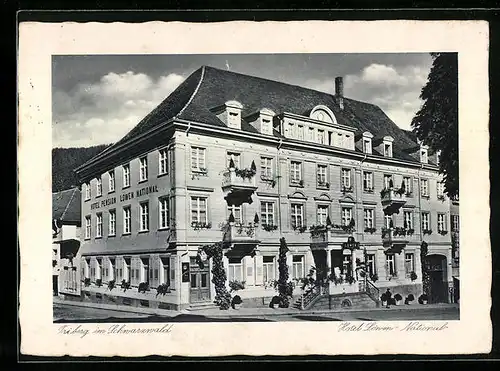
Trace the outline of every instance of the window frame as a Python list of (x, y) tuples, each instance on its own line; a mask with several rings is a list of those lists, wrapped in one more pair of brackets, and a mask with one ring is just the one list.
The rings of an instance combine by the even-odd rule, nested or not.
[(148, 180), (148, 157), (146, 156), (142, 156), (144, 157), (139, 158), (139, 182), (144, 182)]
[[(341, 171), (341, 188), (344, 189), (348, 189), (352, 188), (352, 183), (351, 179), (352, 175), (352, 169), (348, 168), (342, 168)], [(345, 180), (348, 180), (348, 184), (345, 183)]]
[[(371, 171), (363, 171), (363, 191), (367, 193), (373, 193), (374, 189), (373, 180), (373, 172)], [(368, 188), (368, 182), (370, 186)]]
[(132, 217), (131, 208), (130, 204), (125, 206), (124, 205), (122, 209), (123, 217), (123, 226), (122, 235), (130, 235), (131, 233), (131, 221)]
[[(374, 208), (364, 208), (363, 213), (363, 217), (364, 229), (370, 229), (375, 228), (375, 212)], [(367, 221), (372, 221), (368, 224), (370, 225), (367, 225)], [(370, 214), (372, 214), (367, 217), (367, 211), (369, 215)]]
[[(317, 170), (316, 182), (317, 188), (322, 189), (327, 189), (329, 188), (328, 175), (328, 164), (324, 164), (320, 163), (322, 164), (317, 164), (316, 168)], [(320, 178), (323, 178), (324, 175), (324, 181), (321, 181)], [(324, 169), (324, 174), (323, 172)]]
[(143, 201), (139, 203), (139, 233), (144, 232), (148, 232), (150, 227), (149, 219), (149, 201)]
[[(207, 151), (205, 147), (192, 146), (191, 148), (190, 155), (190, 162), (191, 172), (196, 173), (206, 173), (207, 171), (206, 154)], [(197, 161), (196, 162), (196, 165), (197, 166), (193, 167), (193, 160)], [(203, 164), (203, 166), (199, 165)]]
[[(301, 202), (292, 202), (290, 205), (290, 220), (292, 229), (295, 229), (300, 228), (305, 226), (305, 204)], [(300, 224), (296, 223), (300, 220)], [(298, 213), (298, 210), (300, 210), (300, 213)]]
[[(317, 225), (326, 225), (326, 222), (330, 214), (330, 205), (326, 204), (317, 204), (316, 207), (316, 217)], [(326, 213), (324, 215), (324, 221), (322, 221), (323, 214), (320, 214), (320, 209), (326, 209)]]
[(85, 230), (84, 239), (87, 240), (91, 239), (91, 229), (92, 231), (91, 224), (91, 215), (87, 215), (86, 217), (85, 215)]
[[(410, 278), (411, 277), (411, 273), (415, 271), (415, 254), (412, 252), (405, 252), (404, 261), (405, 270), (405, 274), (406, 278)], [(412, 258), (408, 259), (408, 257), (409, 256)], [(408, 265), (410, 265), (410, 268), (408, 268)], [(410, 262), (410, 264), (407, 263)]]
[[(208, 225), (209, 221), (208, 209), (209, 209), (208, 203), (209, 197), (204, 195), (191, 195), (190, 198), (190, 225), (193, 225), (195, 223), (199, 224)], [(203, 215), (200, 201), (202, 200), (206, 201), (205, 202), (205, 221), (201, 220), (200, 216)], [(196, 211), (197, 213), (196, 222), (193, 218), (193, 211), (195, 211), (193, 208), (193, 199), (197, 199), (196, 206)]]
[[(276, 203), (275, 201), (265, 200), (261, 200), (260, 205), (260, 221), (262, 225), (267, 225), (272, 226), (276, 225), (276, 209), (275, 205)], [(266, 204), (265, 211), (263, 211), (262, 207), (265, 203), (265, 206)], [(268, 208), (269, 205), (271, 205), (271, 212)], [(269, 221), (269, 216), (271, 216), (271, 224)]]
[(421, 177), (420, 182), (420, 191), (421, 197), (423, 197), (427, 198), (430, 196), (429, 193), (429, 180), (427, 179), (422, 179)]
[[(447, 221), (446, 214), (444, 213), (437, 213), (437, 231), (440, 232), (446, 232), (447, 230)], [(441, 219), (443, 220), (440, 220)]]
[(98, 212), (100, 213), (96, 213), (96, 238), (102, 238), (103, 236), (103, 217), (102, 212)]
[[(413, 211), (411, 210), (403, 210), (403, 223), (406, 223), (407, 225), (407, 229), (414, 229), (414, 218)], [(409, 215), (409, 219), (407, 219), (407, 215)], [(404, 224), (403, 225), (404, 227)]]
[[(262, 180), (271, 180), (273, 179), (274, 167), (274, 158), (272, 157), (264, 156), (260, 156), (260, 176)], [(270, 165), (268, 166), (267, 162), (269, 159)], [(265, 163), (262, 162), (264, 161)]]
[[(341, 225), (346, 226), (348, 226), (353, 218), (353, 207), (351, 206), (341, 206)], [(344, 216), (344, 211), (347, 211), (348, 209), (350, 217), (348, 223)]]
[[(110, 209), (108, 212), (108, 237), (112, 237), (116, 235), (116, 209)], [(110, 227), (113, 226), (113, 228)]]
[[(398, 276), (397, 271), (397, 266), (396, 261), (395, 254), (386, 254), (385, 257), (386, 257), (386, 261), (387, 273), (389, 277), (396, 277)], [(392, 273), (391, 270), (391, 264), (392, 266)]]
[[(430, 230), (430, 224), (431, 226), (430, 217), (430, 212), (426, 211), (422, 211), (424, 212), (421, 212), (421, 225), (422, 231), (429, 230)], [(424, 224), (428, 225), (427, 226), (427, 228), (424, 227)]]
[[(305, 277), (305, 255), (301, 254), (295, 254), (293, 255), (292, 256), (292, 279), (300, 279)], [(300, 264), (301, 270), (300, 275), (296, 274), (298, 273), (298, 267)], [(296, 257), (300, 257), (300, 261), (294, 261), (294, 257), (295, 259)]]
[(124, 189), (130, 187), (131, 183), (131, 179), (130, 164), (124, 164), (126, 165), (122, 165), (123, 183), (123, 184), (122, 188)]
[(87, 201), (91, 199), (91, 184), (90, 182), (86, 182), (85, 185), (85, 201)]
[[(170, 200), (168, 196), (163, 196), (158, 199), (158, 213), (159, 211), (158, 218), (159, 216), (158, 224), (158, 228), (159, 230), (168, 229), (170, 226)], [(165, 208), (163, 205), (164, 203), (166, 206)]]
[(101, 197), (103, 193), (102, 184), (102, 176), (96, 178), (96, 197)]
[(116, 192), (115, 191), (116, 185), (115, 170), (110, 170), (112, 171), (108, 171), (108, 193)]
[[(303, 180), (302, 161), (292, 160), (290, 162), (290, 184), (294, 185), (298, 185)], [(298, 179), (295, 178), (295, 174), (296, 176), (298, 172)]]
[[(159, 150), (158, 155), (158, 176), (167, 175), (169, 171), (168, 166), (168, 161), (169, 157), (167, 148), (164, 148)], [(162, 169), (162, 166), (164, 166), (164, 169)]]

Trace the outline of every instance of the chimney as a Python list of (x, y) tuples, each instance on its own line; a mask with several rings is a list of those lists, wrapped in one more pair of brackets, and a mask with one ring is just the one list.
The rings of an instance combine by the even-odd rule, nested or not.
[(343, 88), (343, 77), (336, 77), (335, 80), (335, 96), (337, 103), (342, 111), (343, 107), (344, 109), (343, 100), (343, 95), (344, 97)]

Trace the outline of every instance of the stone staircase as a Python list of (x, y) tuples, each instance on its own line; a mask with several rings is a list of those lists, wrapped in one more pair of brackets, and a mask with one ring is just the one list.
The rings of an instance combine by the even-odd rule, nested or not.
[(189, 304), (191, 305), (184, 310), (188, 311), (196, 311), (210, 309), (216, 309), (218, 308), (214, 303), (210, 301), (211, 302), (205, 302), (195, 303)]

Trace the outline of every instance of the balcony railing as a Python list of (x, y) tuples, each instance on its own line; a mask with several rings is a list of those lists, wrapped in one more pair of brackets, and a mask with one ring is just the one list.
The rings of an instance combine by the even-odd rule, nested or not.
[(406, 204), (407, 200), (406, 195), (404, 191), (397, 190), (393, 188), (389, 188), (381, 191), (381, 202), (383, 207), (390, 213), (395, 212), (401, 207)]
[(257, 228), (252, 224), (246, 225), (233, 223), (229, 223), (226, 228), (224, 235), (224, 241), (231, 243), (247, 243), (252, 242), (257, 240)]
[(255, 175), (249, 176), (251, 175), (246, 176), (238, 175), (238, 171), (235, 169), (230, 169), (223, 173), (222, 188), (227, 193), (235, 191), (243, 191), (253, 193), (258, 187), (256, 183)]
[(413, 231), (409, 231), (406, 229), (393, 228), (389, 229), (383, 229), (382, 232), (382, 239), (384, 243), (385, 244), (400, 243), (404, 243), (408, 242), (409, 237), (413, 236)]
[(330, 227), (316, 228), (310, 231), (311, 235), (311, 243), (316, 244), (322, 244), (332, 242), (338, 242), (340, 241), (345, 242), (346, 238), (352, 234), (353, 229), (347, 226), (328, 226)]

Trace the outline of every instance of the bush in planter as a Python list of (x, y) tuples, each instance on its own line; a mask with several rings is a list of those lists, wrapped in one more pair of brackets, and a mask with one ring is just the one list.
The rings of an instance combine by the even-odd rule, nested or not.
[(386, 293), (384, 292), (380, 297), (380, 301), (381, 299), (382, 303), (386, 303), (388, 301), (388, 297)]
[(158, 297), (160, 295), (164, 295), (168, 293), (170, 293), (170, 289), (168, 284), (164, 283), (162, 284), (160, 284), (157, 288), (157, 292), (156, 297)]
[(139, 293), (143, 292), (141, 293), (146, 293), (146, 291), (149, 291), (149, 284), (146, 282), (141, 282), (138, 287), (138, 291)]
[(121, 287), (124, 291), (124, 292), (128, 289), (130, 289), (130, 282), (127, 281), (123, 279), (121, 283)]
[(102, 285), (102, 279), (96, 279), (96, 283), (95, 281), (97, 287), (101, 287)]
[(428, 301), (428, 296), (426, 294), (422, 294), (418, 299), (419, 304), (426, 304)]
[(91, 282), (90, 278), (85, 278), (84, 281), (84, 286), (86, 287), (90, 286)]
[(409, 304), (413, 301), (415, 300), (414, 296), (413, 294), (409, 294), (406, 298), (405, 300), (405, 304)]
[(281, 297), (276, 295), (277, 296), (273, 296), (270, 302), (269, 307), (272, 308), (276, 308), (281, 307), (282, 300)]
[(241, 290), (245, 289), (245, 281), (231, 280), (229, 283), (230, 292)]
[(396, 303), (397, 306), (400, 302), (401, 302), (403, 298), (402, 297), (399, 293), (398, 293), (394, 295), (394, 299)]
[(417, 275), (413, 270), (410, 274), (410, 278), (413, 282), (414, 281), (419, 277)]
[(108, 283), (108, 289), (111, 291), (114, 287), (115, 289), (115, 280), (110, 280)]
[(243, 301), (239, 295), (235, 295), (232, 299), (231, 303), (231, 307), (234, 309), (239, 309)]

